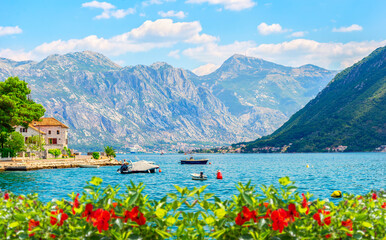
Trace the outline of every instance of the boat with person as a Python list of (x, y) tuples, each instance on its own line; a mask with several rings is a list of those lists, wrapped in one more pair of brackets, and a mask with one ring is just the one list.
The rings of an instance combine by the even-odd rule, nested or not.
[(202, 165), (208, 164), (206, 163), (210, 160), (208, 159), (195, 159), (192, 157), (191, 157), (188, 159), (180, 160), (180, 163), (183, 164), (204, 164)]
[(122, 165), (117, 171), (117, 173), (123, 174), (142, 173), (155, 173), (159, 166), (151, 163), (147, 161), (143, 160), (140, 161), (127, 163), (122, 164)]
[(191, 174), (192, 178), (192, 180), (207, 180), (207, 176), (202, 173), (204, 172), (200, 172), (200, 174), (195, 173)]

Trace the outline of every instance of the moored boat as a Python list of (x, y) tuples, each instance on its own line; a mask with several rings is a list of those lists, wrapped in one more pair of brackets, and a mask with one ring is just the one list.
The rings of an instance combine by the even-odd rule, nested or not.
[(79, 164), (78, 167), (81, 168), (99, 168), (99, 165), (93, 165)]
[(194, 159), (192, 156), (190, 159), (180, 160), (180, 163), (183, 164), (207, 164), (207, 163), (209, 159)]
[(141, 161), (135, 162), (131, 162), (131, 160), (129, 164), (123, 164), (117, 171), (117, 173), (125, 174), (140, 173), (155, 173), (159, 166), (143, 160)]

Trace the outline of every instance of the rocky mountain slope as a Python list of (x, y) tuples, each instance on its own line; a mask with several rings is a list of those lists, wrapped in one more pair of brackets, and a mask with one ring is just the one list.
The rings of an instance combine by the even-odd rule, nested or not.
[[(70, 127), (70, 146), (79, 149), (99, 149), (107, 143), (121, 149), (133, 144), (147, 146), (160, 144), (201, 143), (205, 145), (222, 144), (251, 140), (271, 132), (281, 125), (294, 108), (306, 103), (320, 86), (327, 83), (333, 72), (311, 66), (304, 66), (300, 68), (290, 68), (263, 61), (236, 55), (225, 62), (221, 68), (211, 75), (200, 77), (189, 71), (172, 67), (165, 63), (156, 63), (150, 66), (141, 65), (126, 67), (120, 67), (101, 54), (86, 51), (84, 52), (50, 56), (40, 62), (27, 61), (21, 62), (0, 58), (0, 80), (15, 75), (28, 82), (32, 92), (32, 98), (47, 108), (46, 115), (55, 117)], [(261, 92), (245, 90), (247, 82), (249, 86), (260, 85)], [(292, 93), (283, 100), (279, 97), (283, 91)], [(263, 62), (264, 64), (245, 63), (245, 59), (251, 62)]]
[(318, 151), (324, 151), (328, 148), (336, 147), (339, 145), (347, 146), (347, 151), (372, 151), (381, 145), (386, 145), (386, 47), (382, 47), (377, 49), (367, 57), (362, 60), (351, 67), (339, 73), (317, 97), (309, 102), (306, 106), (293, 115), (286, 123), (272, 134), (247, 144), (246, 151), (253, 151), (253, 148), (259, 148), (267, 146), (280, 147), (287, 144), (292, 143), (288, 151), (295, 152)]

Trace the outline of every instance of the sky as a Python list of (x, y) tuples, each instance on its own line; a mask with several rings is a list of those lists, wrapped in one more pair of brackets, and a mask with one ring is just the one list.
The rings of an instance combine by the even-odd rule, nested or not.
[(0, 0), (0, 57), (7, 58), (18, 61), (25, 60), (39, 61), (50, 55), (89, 50), (101, 53), (120, 65), (125, 66), (142, 64), (149, 65), (155, 62), (166, 62), (176, 67), (192, 70), (199, 75), (207, 74), (219, 67), (225, 60), (235, 54), (239, 54), (260, 58), (283, 65), (297, 67), (306, 64), (312, 64), (332, 70), (342, 69), (350, 66), (370, 53), (378, 47), (386, 46), (386, 1), (382, 0), (195, 0), (147, 0), (143, 1), (127, 0), (96, 1), (68, 0)]

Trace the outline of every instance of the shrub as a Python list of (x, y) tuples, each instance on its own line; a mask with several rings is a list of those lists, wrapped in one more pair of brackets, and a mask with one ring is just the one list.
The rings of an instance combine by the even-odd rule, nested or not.
[(94, 152), (93, 151), (92, 156), (94, 159), (99, 159), (100, 155), (100, 153), (98, 152)]
[(56, 157), (54, 158), (56, 158), (61, 155), (61, 150), (59, 149), (49, 149), (48, 152), (53, 155)]
[(359, 239), (383, 239), (386, 235), (385, 231), (386, 227), (386, 192), (374, 192), (361, 196), (347, 195), (337, 204), (322, 200), (309, 201), (310, 193), (298, 195), (293, 182), (287, 177), (279, 180), (282, 187), (278, 189), (272, 186), (262, 186), (262, 195), (255, 193), (255, 186), (239, 184), (236, 186), (240, 193), (231, 200), (222, 200), (210, 193), (204, 193), (206, 186), (191, 189), (175, 186), (177, 192), (168, 194), (158, 201), (142, 194), (145, 187), (142, 183), (136, 186), (132, 181), (124, 193), (119, 195), (120, 186), (101, 188), (102, 179), (93, 176), (82, 195), (73, 193), (70, 196), (73, 201), (57, 200), (44, 204), (37, 199), (37, 195), (17, 196), (10, 193), (0, 193), (0, 232), (9, 239), (24, 239), (29, 237), (35, 239), (48, 239), (53, 238), (70, 239), (215, 239), (345, 239), (352, 237)]

